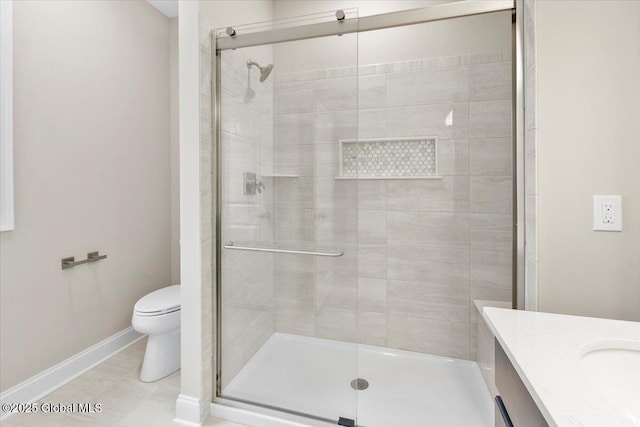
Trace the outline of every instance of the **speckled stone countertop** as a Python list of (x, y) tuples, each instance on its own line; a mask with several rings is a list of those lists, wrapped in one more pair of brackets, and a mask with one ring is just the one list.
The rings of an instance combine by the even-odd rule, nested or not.
[[(483, 313), (485, 320), (505, 351), (549, 425), (561, 427), (640, 427), (640, 365), (633, 362), (637, 355), (631, 350), (640, 350), (640, 322), (634, 322), (485, 307)], [(621, 381), (613, 381), (614, 387), (603, 387), (585, 367), (583, 354), (612, 347), (625, 349), (622, 355), (633, 364), (621, 364), (617, 367), (608, 366), (606, 372), (597, 372), (596, 376), (603, 375), (622, 366), (629, 372), (614, 372)]]

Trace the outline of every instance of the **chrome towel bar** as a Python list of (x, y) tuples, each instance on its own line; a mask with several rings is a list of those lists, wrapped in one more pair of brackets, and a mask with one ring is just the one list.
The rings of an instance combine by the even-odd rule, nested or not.
[(310, 255), (314, 256), (335, 257), (339, 257), (343, 255), (344, 251), (330, 252), (301, 251), (299, 250), (289, 250), (273, 248), (266, 248), (243, 246), (237, 246), (232, 242), (227, 242), (223, 245), (225, 249), (237, 250), (252, 251), (262, 252), (277, 253), (291, 254)]
[(75, 257), (69, 257), (61, 259), (61, 266), (63, 270), (71, 268), (80, 265), (95, 262), (99, 260), (107, 258), (107, 255), (100, 255), (98, 250), (94, 252), (89, 252), (87, 255), (87, 259), (79, 261), (75, 261)]

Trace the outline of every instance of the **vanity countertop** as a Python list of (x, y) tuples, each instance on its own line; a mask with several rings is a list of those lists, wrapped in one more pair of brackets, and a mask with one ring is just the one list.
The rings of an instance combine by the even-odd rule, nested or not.
[[(504, 350), (549, 425), (561, 427), (640, 427), (640, 421), (640, 390), (640, 364), (618, 378), (629, 393), (620, 394), (621, 387), (602, 387), (600, 380), (607, 382), (611, 376), (594, 380), (593, 371), (585, 372), (589, 367), (583, 363), (583, 355), (604, 348), (640, 349), (640, 322), (635, 322), (583, 317), (547, 313), (486, 307), (482, 310), (484, 318)], [(635, 366), (635, 352), (623, 350), (621, 354), (625, 362), (632, 361), (631, 365), (622, 363), (606, 369), (618, 369), (622, 366)], [(601, 373), (596, 370), (596, 377)]]

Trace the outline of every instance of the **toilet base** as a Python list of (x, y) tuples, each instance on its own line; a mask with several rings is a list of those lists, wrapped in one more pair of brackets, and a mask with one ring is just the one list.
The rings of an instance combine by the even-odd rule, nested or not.
[(144, 382), (152, 382), (168, 376), (180, 368), (180, 328), (178, 327), (160, 335), (153, 334), (149, 335), (143, 362), (140, 374), (140, 380)]

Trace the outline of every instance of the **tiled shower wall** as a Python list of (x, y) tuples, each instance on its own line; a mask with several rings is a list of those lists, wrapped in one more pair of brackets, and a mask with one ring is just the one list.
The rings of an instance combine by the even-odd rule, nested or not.
[(214, 353), (214, 337), (212, 329), (214, 312), (212, 304), (212, 292), (215, 274), (215, 265), (205, 261), (214, 259), (215, 255), (214, 243), (215, 235), (213, 217), (215, 210), (215, 203), (213, 197), (213, 187), (214, 183), (212, 166), (215, 161), (213, 149), (212, 126), (212, 87), (211, 82), (212, 44), (208, 29), (200, 24), (199, 29), (199, 128), (199, 150), (200, 228), (200, 254), (202, 262), (200, 276), (201, 331), (200, 363), (202, 367), (201, 378), (201, 402), (207, 402), (213, 400), (214, 373), (210, 362)]
[(538, 255), (537, 209), (538, 204), (537, 185), (537, 116), (536, 112), (537, 100), (537, 62), (536, 39), (536, 3), (532, 0), (524, 0), (524, 65), (525, 85), (524, 89), (525, 107), (525, 134), (524, 138), (525, 176), (524, 182), (525, 198), (525, 309), (537, 311)]
[[(277, 255), (275, 259), (275, 331), (405, 349), (466, 359), (475, 357), (476, 316), (472, 300), (478, 299), (511, 301), (512, 171), (511, 116), (511, 52), (494, 52), (407, 62), (325, 70), (275, 76), (275, 142), (274, 175), (292, 175), (275, 178), (275, 240), (282, 245), (346, 252), (341, 258)], [(337, 180), (339, 139), (399, 137), (436, 136), (439, 142), (438, 162), (440, 179), (370, 180)]]
[[(260, 83), (257, 70), (247, 68), (247, 59), (239, 52), (229, 50), (222, 53), (221, 76), (221, 151), (222, 241), (247, 242), (269, 245), (273, 245), (273, 195), (271, 178), (265, 176), (272, 169), (273, 157), (273, 84), (271, 79)], [(222, 255), (222, 387), (226, 385), (274, 332), (274, 259), (272, 254), (243, 251), (223, 250)], [(243, 191), (243, 172), (252, 172), (260, 175), (267, 191), (246, 196)]]

